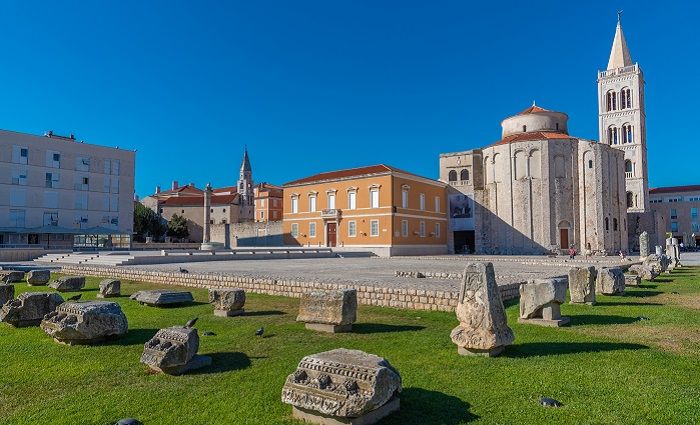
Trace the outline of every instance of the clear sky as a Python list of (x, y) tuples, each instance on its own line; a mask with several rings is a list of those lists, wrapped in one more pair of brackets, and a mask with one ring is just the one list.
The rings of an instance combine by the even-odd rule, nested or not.
[(202, 185), (208, 181), (217, 186), (236, 184), (243, 146), (248, 144), (255, 180), (279, 184), (321, 171), (385, 163), (436, 179), (439, 153), (485, 146), (500, 138), (500, 121), (536, 102), (540, 106), (569, 113), (571, 135), (598, 140), (596, 72), (607, 65), (618, 9), (624, 9), (622, 22), (633, 60), (639, 62), (645, 72), (650, 186), (700, 184), (700, 150), (697, 129), (700, 93), (700, 37), (697, 30), (698, 2), (606, 1), (567, 2), (557, 1), (510, 2), (339, 0), (297, 1), (45, 1), (1, 1), (0, 128), (38, 134), (50, 129), (60, 134), (74, 133), (87, 142), (137, 150), (136, 191), (141, 196), (152, 193), (157, 183), (168, 188), (171, 180)]

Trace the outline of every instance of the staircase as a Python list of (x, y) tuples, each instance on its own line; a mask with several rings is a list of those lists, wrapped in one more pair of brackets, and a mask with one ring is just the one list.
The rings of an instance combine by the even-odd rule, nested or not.
[(132, 255), (101, 255), (98, 253), (65, 253), (61, 254), (47, 254), (34, 260), (34, 262), (45, 263), (64, 264), (87, 265), (112, 266), (117, 266), (127, 264), (136, 257)]

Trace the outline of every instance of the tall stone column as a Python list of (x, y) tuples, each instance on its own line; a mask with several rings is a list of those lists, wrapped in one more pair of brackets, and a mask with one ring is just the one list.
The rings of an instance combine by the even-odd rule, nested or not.
[(648, 232), (644, 231), (640, 234), (639, 238), (640, 254), (640, 258), (645, 258), (649, 256), (649, 237)]
[(206, 187), (204, 191), (204, 203), (203, 207), (204, 211), (203, 232), (203, 241), (201, 247), (202, 250), (213, 250), (213, 245), (211, 241), (210, 217), (212, 189), (210, 183), (207, 183)]

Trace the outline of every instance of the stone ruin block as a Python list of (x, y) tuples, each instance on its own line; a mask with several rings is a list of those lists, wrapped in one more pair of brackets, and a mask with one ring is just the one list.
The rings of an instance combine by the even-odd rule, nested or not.
[(128, 330), (128, 322), (118, 303), (103, 301), (87, 301), (85, 302), (67, 302), (60, 305), (52, 312), (46, 315), (40, 325), (44, 332), (58, 342), (70, 345), (79, 344), (94, 344), (109, 339), (114, 339), (126, 334)]
[(349, 332), (352, 328), (352, 324), (356, 321), (357, 303), (357, 293), (355, 289), (342, 289), (338, 290), (314, 290), (302, 294), (299, 309), (299, 314), (295, 320), (306, 323), (306, 328), (314, 330), (334, 333), (339, 332)]
[(655, 266), (651, 265), (643, 264), (633, 264), (628, 270), (628, 274), (636, 275), (645, 280), (651, 281), (659, 275), (656, 271)]
[(45, 285), (49, 282), (50, 278), (50, 270), (44, 269), (38, 269), (36, 270), (30, 270), (27, 279), (27, 283), (31, 286), (41, 286)]
[(81, 290), (85, 287), (85, 276), (66, 276), (55, 279), (49, 286), (59, 292), (73, 292)]
[(14, 285), (8, 284), (0, 284), (0, 307), (2, 307), (5, 303), (14, 299), (15, 290)]
[(164, 290), (146, 290), (144, 291), (139, 291), (131, 295), (131, 299), (135, 300), (142, 304), (152, 306), (163, 306), (188, 304), (194, 301), (191, 292), (186, 291)]
[(639, 286), (641, 283), (641, 278), (639, 275), (631, 273), (627, 273), (629, 274), (624, 274), (625, 286)]
[(208, 294), (209, 303), (213, 304), (214, 310), (214, 315), (222, 317), (231, 317), (240, 315), (244, 313), (244, 306), (246, 298), (245, 292), (243, 289), (231, 288), (221, 288), (217, 289), (209, 289)]
[(564, 279), (558, 279), (541, 279), (531, 280), (527, 283), (520, 286), (520, 314), (518, 323), (534, 324), (543, 326), (558, 327), (567, 325), (571, 320), (567, 317), (562, 317), (560, 313), (560, 305), (565, 302), (567, 283)]
[(188, 371), (211, 365), (212, 361), (211, 357), (196, 355), (199, 348), (199, 338), (197, 330), (193, 328), (176, 326), (159, 330), (154, 337), (145, 343), (143, 353), (139, 361), (145, 364), (155, 371), (172, 375), (179, 375)]
[(451, 339), (458, 347), (458, 354), (465, 355), (496, 356), (502, 352), (506, 346), (512, 344), (514, 340), (513, 332), (508, 325), (504, 307), (496, 281), (492, 263), (480, 263), (476, 262), (467, 264), (465, 269), (461, 284), (458, 304), (455, 311), (460, 324), (451, 331)]
[(570, 302), (573, 304), (584, 304), (594, 305), (596, 302), (595, 296), (596, 278), (597, 274), (595, 268), (591, 266), (589, 267), (575, 267), (570, 269), (568, 273), (568, 281), (570, 296)]
[(282, 390), (281, 398), (282, 402), (293, 406), (293, 417), (307, 422), (319, 424), (373, 424), (395, 411), (399, 410), (399, 395), (402, 389), (401, 377), (398, 371), (384, 358), (357, 350), (350, 350), (342, 348), (303, 357), (294, 373), (288, 376)]
[(649, 249), (649, 237), (648, 232), (644, 231), (640, 234), (639, 238), (640, 254), (640, 258), (645, 258), (650, 254)]
[(2, 270), (0, 273), (0, 282), (5, 283), (17, 283), (22, 281), (25, 277), (25, 271), (9, 270)]
[(15, 299), (7, 302), (0, 309), (0, 321), (8, 323), (16, 327), (35, 326), (39, 325), (44, 317), (56, 309), (56, 307), (64, 302), (63, 298), (57, 293), (39, 292), (26, 292), (21, 294)]
[(99, 284), (99, 291), (96, 297), (98, 298), (102, 298), (119, 297), (121, 294), (120, 290), (121, 286), (121, 282), (117, 279), (103, 279)]
[(618, 295), (624, 293), (625, 285), (624, 272), (618, 267), (613, 267), (611, 268), (603, 267), (598, 269), (596, 285), (596, 292), (607, 295)]

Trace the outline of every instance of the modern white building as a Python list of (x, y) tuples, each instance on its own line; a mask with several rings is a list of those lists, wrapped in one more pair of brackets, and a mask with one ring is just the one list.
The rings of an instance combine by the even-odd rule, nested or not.
[(118, 148), (105, 147), (79, 141), (72, 135), (68, 137), (56, 135), (49, 131), (43, 136), (0, 130), (0, 246), (33, 246), (51, 249), (64, 248), (129, 248), (133, 226), (133, 207), (135, 152)]

